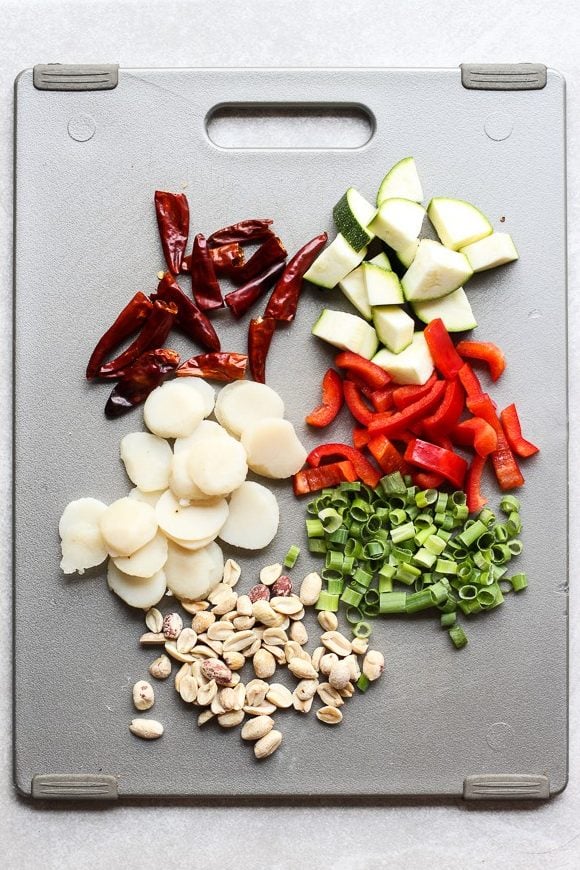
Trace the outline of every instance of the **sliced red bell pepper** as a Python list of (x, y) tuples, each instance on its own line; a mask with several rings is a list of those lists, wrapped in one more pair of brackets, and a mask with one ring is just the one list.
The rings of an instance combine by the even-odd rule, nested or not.
[(394, 406), (394, 402), (393, 395), (395, 388), (394, 384), (390, 384), (385, 387), (371, 392), (370, 397), (372, 404), (377, 412), (383, 412), (392, 409)]
[(346, 380), (343, 384), (344, 399), (353, 417), (364, 426), (368, 426), (375, 415), (366, 404), (361, 394), (361, 390), (357, 385), (350, 381)]
[(454, 444), (461, 446), (466, 446), (474, 448), (478, 455), (485, 457), (497, 449), (497, 435), (495, 429), (487, 422), (481, 418), (477, 417), (472, 417), (458, 424), (450, 431), (450, 437)]
[(307, 423), (312, 426), (320, 428), (326, 427), (335, 420), (342, 407), (344, 399), (342, 380), (339, 374), (333, 369), (328, 369), (323, 378), (322, 385), (322, 403), (305, 418)]
[(413, 484), (424, 490), (429, 489), (438, 489), (444, 482), (444, 478), (440, 475), (430, 472), (414, 472), (412, 475)]
[(307, 456), (306, 461), (310, 466), (317, 467), (321, 465), (324, 460), (347, 460), (351, 462), (355, 470), (358, 479), (362, 480), (366, 484), (374, 488), (380, 480), (380, 475), (376, 469), (365, 457), (359, 450), (352, 446), (340, 443), (327, 443), (314, 448)]
[(539, 452), (539, 448), (531, 442), (525, 439), (522, 435), (520, 422), (516, 406), (512, 403), (500, 413), (500, 417), (502, 426), (509, 445), (515, 454), (521, 457), (526, 458)]
[(459, 342), (456, 348), (461, 357), (485, 362), (489, 366), (490, 375), (493, 381), (497, 381), (505, 369), (506, 364), (505, 357), (502, 350), (498, 346), (491, 342), (474, 341), (464, 340)]
[(361, 356), (350, 351), (344, 351), (337, 355), (335, 359), (335, 365), (339, 368), (343, 368), (347, 370), (347, 376), (356, 375), (365, 384), (373, 390), (377, 390), (388, 385), (392, 380), (389, 374), (377, 365)]
[(505, 436), (502, 426), (497, 416), (494, 405), (488, 394), (483, 394), (480, 396), (467, 399), (467, 407), (474, 416), (481, 417), (493, 427), (497, 436), (497, 449), (490, 454), (496, 477), (501, 489), (505, 491), (521, 487), (525, 481)]
[(476, 454), (472, 459), (466, 478), (465, 486), (467, 505), (470, 512), (479, 512), (487, 503), (487, 499), (482, 495), (480, 490), (481, 480), (487, 457)]
[(296, 496), (304, 495), (327, 487), (331, 487), (347, 481), (350, 482), (357, 480), (357, 475), (355, 469), (350, 461), (344, 461), (322, 466), (303, 470), (293, 475), (293, 489)]
[(388, 437), (396, 437), (398, 433), (432, 413), (442, 400), (446, 387), (445, 381), (435, 381), (429, 392), (403, 410), (393, 414), (386, 412), (382, 414), (375, 414), (367, 426), (372, 434), (384, 433)]
[(464, 410), (465, 404), (465, 393), (459, 381), (455, 379), (447, 383), (445, 394), (442, 402), (435, 412), (428, 417), (424, 418), (421, 423), (423, 432), (432, 440), (436, 440), (445, 435), (457, 424)]
[(407, 385), (396, 388), (393, 393), (393, 400), (396, 407), (400, 410), (404, 409), (428, 394), (438, 379), (434, 372), (425, 384), (421, 385)]
[(429, 323), (425, 328), (424, 334), (435, 366), (445, 379), (450, 379), (456, 377), (463, 363), (463, 361), (457, 352), (450, 336), (441, 318), (437, 318)]
[(464, 363), (458, 373), (458, 376), (465, 390), (467, 397), (475, 397), (481, 395), (483, 391), (479, 380), (472, 368), (468, 363)]
[(368, 441), (368, 450), (376, 461), (384, 475), (398, 471), (404, 474), (408, 473), (408, 466), (403, 456), (386, 436), (382, 435), (378, 435)]
[(420, 439), (416, 439), (408, 444), (404, 457), (408, 462), (425, 470), (442, 476), (458, 489), (462, 487), (468, 467), (467, 461), (454, 452)]
[(360, 450), (361, 448), (365, 446), (369, 443), (370, 437), (368, 430), (365, 428), (354, 427), (353, 432), (353, 443), (356, 448)]

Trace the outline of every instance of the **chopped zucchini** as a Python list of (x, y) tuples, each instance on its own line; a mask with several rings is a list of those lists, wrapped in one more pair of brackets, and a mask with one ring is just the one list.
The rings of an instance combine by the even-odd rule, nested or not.
[(519, 256), (516, 248), (510, 235), (506, 233), (494, 233), (464, 247), (460, 250), (467, 258), (474, 272), (478, 272), (486, 270), (517, 260)]
[(369, 228), (373, 232), (388, 245), (396, 251), (406, 248), (418, 238), (424, 220), (425, 210), (423, 206), (415, 202), (400, 198), (392, 198), (383, 202)]
[(373, 308), (373, 321), (378, 338), (391, 353), (398, 354), (406, 348), (413, 341), (414, 327), (414, 321), (402, 308), (396, 305), (387, 305)]
[(450, 250), (438, 242), (428, 239), (422, 239), (419, 244), (416, 256), (401, 281), (405, 297), (409, 301), (422, 301), (439, 298), (445, 296), (464, 284), (473, 273), (466, 256), (461, 253)]
[(364, 262), (360, 267), (363, 272), (368, 302), (370, 306), (383, 305), (396, 305), (404, 302), (404, 297), (400, 282), (397, 276), (394, 272), (385, 270), (369, 262)]
[(489, 221), (481, 211), (471, 204), (463, 200), (441, 197), (434, 197), (429, 204), (427, 213), (440, 239), (445, 246), (456, 251), (491, 234), (493, 229)]
[(392, 271), (391, 264), (387, 255), (385, 252), (382, 252), (377, 255), (368, 261), (370, 263), (388, 271)]
[(333, 216), (338, 230), (355, 250), (358, 251), (365, 247), (374, 238), (374, 233), (368, 230), (368, 226), (375, 216), (377, 211), (355, 188), (351, 186), (335, 206), (333, 212)]
[(346, 297), (367, 321), (372, 319), (372, 311), (368, 300), (363, 265), (360, 265), (340, 281), (338, 286)]
[(365, 247), (356, 252), (340, 232), (330, 245), (323, 250), (305, 274), (304, 278), (314, 284), (329, 289), (334, 287), (363, 261), (366, 251)]
[[(430, 301), (410, 303), (417, 318), (427, 324), (440, 317), (449, 332), (459, 332), (474, 329), (477, 325), (472, 308), (462, 287), (442, 298)], [(380, 340), (382, 339), (375, 323)]]
[(352, 351), (367, 359), (371, 358), (376, 352), (378, 345), (378, 339), (374, 328), (364, 320), (358, 316), (343, 312), (329, 309), (324, 309), (312, 329), (313, 334), (332, 345), (340, 349)]
[(434, 369), (433, 361), (426, 341), (423, 332), (415, 332), (410, 345), (397, 355), (384, 348), (373, 357), (372, 361), (389, 373), (395, 382), (401, 384), (411, 384), (422, 385), (428, 380)]
[(386, 199), (395, 198), (403, 198), (417, 202), (421, 202), (423, 198), (423, 189), (417, 171), (414, 157), (406, 157), (394, 165), (385, 176), (379, 188), (377, 196), (377, 205), (380, 206)]

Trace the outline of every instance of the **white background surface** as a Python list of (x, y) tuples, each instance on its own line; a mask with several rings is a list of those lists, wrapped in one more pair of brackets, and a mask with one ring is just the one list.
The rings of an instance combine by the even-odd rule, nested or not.
[[(576, 0), (483, 0), (459, 3), (448, 0), (377, 0), (254, 0), (213, 2), (194, 0), (119, 0), (115, 2), (0, 1), (0, 164), (1, 382), (2, 429), (0, 433), (2, 565), (9, 563), (10, 415), (9, 378), (10, 336), (13, 79), (20, 70), (40, 62), (117, 62), (125, 66), (457, 66), (460, 62), (541, 61), (562, 71), (568, 81), (568, 141), (571, 468), (572, 518), (579, 508), (578, 441), (579, 302), (580, 246), (577, 226), (580, 209), (580, 14)], [(580, 864), (580, 700), (578, 670), (580, 600), (574, 589), (575, 568), (580, 558), (580, 544), (573, 530), (571, 544), (571, 589), (570, 783), (564, 794), (541, 806), (483, 810), (457, 802), (365, 808), (203, 808), (177, 803), (128, 805), (104, 809), (38, 809), (16, 797), (11, 784), (10, 579), (8, 570), (3, 572), (1, 594), (0, 706), (1, 722), (0, 839), (3, 865), (9, 870), (67, 868), (222, 868), (330, 868), (334, 870), (450, 868), (577, 868)]]

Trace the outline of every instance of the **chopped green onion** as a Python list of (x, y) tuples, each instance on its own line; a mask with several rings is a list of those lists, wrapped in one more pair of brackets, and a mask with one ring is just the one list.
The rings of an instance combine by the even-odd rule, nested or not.
[(456, 575), (458, 567), (456, 562), (440, 558), (438, 558), (435, 565), (435, 571), (442, 574), (447, 574)]
[(412, 585), (421, 573), (420, 569), (408, 563), (401, 563), (396, 570), (394, 577), (394, 579), (406, 585)]
[(446, 545), (446, 541), (438, 534), (430, 534), (427, 538), (424, 543), (425, 548), (430, 552), (437, 556), (441, 555)]
[(325, 541), (321, 539), (317, 538), (313, 538), (308, 540), (308, 546), (309, 552), (313, 553), (324, 554), (327, 552), (327, 545)]
[(292, 545), (289, 549), (283, 562), (284, 567), (291, 569), (295, 566), (297, 560), (300, 553), (300, 549), (297, 545)]
[(414, 555), (412, 560), (415, 565), (429, 570), (434, 565), (437, 560), (437, 556), (426, 548), (422, 546)]
[(494, 592), (487, 588), (483, 588), (478, 591), (477, 596), (477, 600), (482, 607), (484, 608), (493, 606), (496, 597)]
[(349, 538), (348, 530), (344, 527), (340, 527), (328, 535), (328, 542), (339, 546), (340, 546), (343, 550)]
[(508, 515), (514, 512), (519, 512), (520, 508), (520, 502), (515, 496), (511, 495), (504, 495), (500, 502), (500, 508), (504, 514)]
[(518, 592), (528, 587), (527, 575), (524, 573), (518, 573), (509, 578), (509, 581), (514, 591)]
[(394, 613), (404, 613), (406, 608), (406, 599), (407, 597), (405, 592), (385, 592), (380, 594), (379, 611), (381, 614)]
[(341, 595), (343, 591), (344, 585), (344, 581), (342, 577), (338, 578), (327, 578), (327, 590), (330, 594), (335, 595)]
[(494, 513), (488, 508), (483, 508), (478, 515), (478, 519), (487, 526), (492, 525), (496, 520)]
[(356, 625), (360, 622), (362, 618), (362, 614), (357, 605), (352, 605), (348, 607), (345, 614), (347, 622), (352, 625)]
[(356, 683), (357, 688), (362, 692), (366, 692), (370, 684), (368, 677), (362, 673)]
[(342, 571), (330, 568), (324, 567), (320, 573), (322, 579), (326, 580), (329, 584), (334, 581), (342, 582), (343, 574), (342, 576)]
[(516, 539), (517, 540), (512, 540), (507, 543), (507, 547), (513, 556), (517, 556), (521, 554), (523, 550), (523, 545), (521, 541)]
[(438, 496), (437, 490), (433, 489), (429, 489), (418, 492), (415, 497), (415, 502), (418, 508), (422, 508), (426, 507), (437, 502)]
[(372, 627), (367, 621), (361, 621), (356, 624), (352, 630), (354, 636), (360, 638), (364, 639), (369, 637), (372, 633)]
[(390, 512), (388, 518), (390, 523), (393, 528), (391, 530), (391, 535), (395, 527), (402, 526), (407, 519), (407, 515), (405, 511), (401, 508), (397, 508)]
[(476, 521), (467, 527), (467, 523), (463, 532), (458, 535), (457, 539), (467, 548), (474, 544), (481, 535), (487, 532), (487, 528), (484, 523), (477, 519)]
[(351, 557), (355, 559), (355, 560), (361, 558), (363, 550), (362, 544), (357, 540), (349, 536), (344, 548), (344, 552), (347, 557)]
[(412, 540), (416, 533), (415, 525), (411, 522), (409, 522), (391, 529), (390, 533), (394, 544), (399, 544), (405, 541)]
[(307, 535), (309, 539), (316, 538), (323, 538), (325, 533), (324, 527), (322, 523), (319, 519), (306, 519), (306, 527)]
[(453, 626), (456, 622), (456, 610), (445, 613), (441, 613), (440, 622), (442, 628), (449, 628)]
[(363, 593), (353, 589), (350, 585), (343, 590), (340, 599), (342, 602), (355, 608), (359, 605), (363, 598)]
[(454, 645), (458, 650), (468, 643), (467, 637), (463, 629), (460, 625), (456, 624), (448, 629), (449, 636)]
[(315, 609), (325, 611), (338, 612), (339, 608), (339, 595), (332, 594), (325, 590), (322, 590), (315, 605)]

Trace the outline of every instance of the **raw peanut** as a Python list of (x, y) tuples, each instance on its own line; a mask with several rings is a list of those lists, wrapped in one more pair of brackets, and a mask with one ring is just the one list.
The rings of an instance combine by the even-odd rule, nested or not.
[(282, 733), (274, 729), (273, 729), (263, 737), (256, 742), (254, 746), (254, 754), (257, 759), (263, 759), (273, 754), (279, 747), (282, 741)]
[(232, 623), (220, 620), (210, 625), (207, 631), (207, 638), (210, 640), (225, 641), (235, 633)]
[(293, 695), (293, 706), (296, 711), (305, 714), (309, 713), (313, 703), (313, 697), (306, 700), (303, 700), (297, 697), (295, 692)]
[(346, 698), (351, 698), (354, 694), (354, 685), (350, 682), (342, 689), (338, 690), (341, 697)]
[(317, 572), (310, 573), (304, 578), (300, 587), (299, 597), (303, 605), (310, 606), (316, 604), (322, 589), (322, 579)]
[(245, 717), (243, 710), (232, 710), (224, 713), (225, 714), (218, 715), (218, 722), (221, 727), (226, 728), (231, 728), (236, 727), (242, 723)]
[(253, 716), (270, 715), (276, 712), (278, 708), (276, 708), (274, 704), (265, 701), (260, 705), (256, 706), (248, 705), (244, 705), (243, 709), (246, 714)]
[(282, 684), (278, 683), (272, 683), (266, 696), (267, 701), (274, 704), (276, 707), (284, 709), (291, 707), (293, 702), (292, 694), (288, 688)]
[(198, 687), (197, 682), (194, 677), (190, 675), (185, 675), (182, 679), (179, 688), (179, 693), (183, 701), (190, 704), (194, 703), (196, 699), (198, 691)]
[(253, 604), (258, 601), (264, 600), (265, 601), (269, 601), (270, 597), (270, 590), (266, 585), (262, 584), (255, 584), (250, 590), (248, 594), (249, 599)]
[(352, 648), (352, 652), (357, 655), (365, 655), (368, 649), (369, 644), (368, 639), (364, 638), (359, 638), (357, 637), (352, 640), (351, 644)]
[(357, 681), (361, 675), (361, 670), (356, 655), (350, 653), (344, 660), (344, 662), (348, 663), (350, 674), (350, 680)]
[(320, 639), (323, 645), (332, 652), (340, 656), (347, 656), (351, 654), (352, 650), (351, 642), (343, 635), (339, 631), (331, 630), (322, 634)]
[(205, 601), (191, 601), (180, 599), (180, 605), (185, 611), (193, 616), (200, 612), (207, 611), (209, 608), (209, 602)]
[(162, 724), (156, 720), (141, 718), (136, 718), (131, 721), (129, 728), (132, 733), (140, 738), (149, 740), (156, 739), (162, 736), (164, 732)]
[(319, 709), (316, 713), (316, 717), (323, 723), (331, 725), (339, 724), (342, 720), (343, 717), (341, 712), (337, 707), (331, 706), (326, 706)]
[(328, 681), (332, 687), (338, 690), (345, 688), (350, 681), (350, 668), (346, 660), (335, 662), (331, 668)]
[(236, 608), (237, 604), (237, 595), (234, 591), (229, 593), (231, 594), (221, 597), (217, 604), (212, 608), (212, 612), (218, 616), (229, 613), (230, 611), (237, 612)]
[(212, 613), (207, 611), (198, 613), (192, 618), (192, 628), (199, 635), (206, 633), (211, 625), (216, 621), (216, 616)]
[(145, 623), (149, 631), (155, 633), (162, 632), (163, 624), (163, 616), (157, 608), (152, 608), (147, 611), (145, 618)]
[(223, 649), (224, 653), (230, 651), (240, 652), (244, 653), (247, 649), (251, 647), (258, 638), (253, 630), (245, 630), (247, 631), (238, 632), (228, 638), (224, 643)]
[(151, 676), (159, 680), (165, 680), (171, 673), (172, 668), (171, 661), (166, 655), (161, 655), (151, 663), (148, 670)]
[(338, 627), (338, 620), (336, 616), (333, 612), (327, 611), (321, 611), (318, 615), (317, 619), (320, 626), (325, 632), (336, 631)]
[(310, 663), (311, 659), (308, 653), (295, 641), (290, 641), (284, 645), (284, 649), (286, 660), (289, 661), (293, 658), (301, 658)]
[(321, 662), (322, 658), (325, 654), (325, 648), (319, 645), (314, 651), (311, 658), (312, 663), (316, 670), (321, 670)]
[(234, 693), (234, 703), (233, 710), (242, 710), (244, 706), (246, 693), (245, 686), (243, 683), (238, 683), (232, 690)]
[(277, 646), (272, 646), (264, 643), (261, 647), (271, 653), (275, 660), (278, 665), (283, 665), (286, 663), (286, 659), (284, 651), (281, 647)]
[(339, 661), (338, 656), (333, 653), (326, 653), (321, 657), (320, 662), (320, 671), (324, 674), (328, 676), (332, 667), (335, 663)]
[(380, 652), (373, 650), (369, 650), (366, 655), (363, 662), (363, 674), (371, 681), (375, 681), (381, 676), (384, 670), (384, 656)]
[(184, 663), (187, 662), (191, 664), (194, 660), (193, 654), (198, 647), (196, 647), (189, 653), (182, 653), (178, 651), (175, 642), (171, 641), (166, 641), (164, 645), (165, 650), (169, 656), (177, 661)]
[(184, 628), (179, 635), (176, 642), (176, 647), (179, 653), (188, 653), (193, 649), (197, 642), (197, 633), (191, 628)]
[(304, 619), (305, 615), (305, 610), (303, 606), (301, 606), (301, 609), (295, 613), (289, 614), (289, 620), (294, 621), (300, 621)]
[(208, 658), (202, 664), (201, 669), (203, 674), (210, 680), (215, 680), (216, 684), (222, 686), (231, 681), (232, 673), (229, 667), (223, 662), (215, 658)]
[(175, 676), (174, 683), (175, 688), (178, 693), (180, 692), (181, 683), (184, 677), (192, 674), (191, 665), (185, 662), (177, 672)]
[(278, 620), (278, 615), (266, 600), (260, 599), (253, 602), (253, 617), (267, 627), (276, 627)]
[(288, 596), (279, 596), (271, 598), (270, 603), (271, 608), (277, 613), (279, 613), (285, 616), (291, 616), (300, 612), (303, 608), (301, 601), (297, 596), (290, 595)]
[(318, 688), (319, 684), (316, 679), (304, 679), (298, 683), (294, 691), (294, 696), (303, 701), (313, 698)]
[(191, 673), (196, 679), (198, 686), (207, 685), (210, 681), (203, 673), (201, 669), (202, 664), (203, 660), (201, 659), (195, 661), (191, 666)]
[(269, 684), (263, 680), (259, 679), (255, 679), (246, 684), (246, 699), (249, 706), (260, 706), (264, 701), (269, 688)]
[(260, 582), (266, 586), (270, 586), (275, 583), (282, 574), (283, 566), (278, 563), (264, 567), (260, 572)]
[(162, 632), (156, 633), (150, 632), (146, 632), (140, 636), (139, 641), (142, 646), (147, 646), (162, 645), (165, 643), (166, 639)]
[(288, 641), (288, 637), (285, 631), (279, 628), (266, 628), (262, 636), (262, 642), (272, 646), (284, 646)]
[(276, 667), (276, 662), (273, 655), (268, 651), (262, 648), (263, 649), (258, 649), (253, 658), (253, 667), (257, 678), (261, 679), (270, 677), (275, 673)]
[(218, 691), (218, 698), (221, 705), (226, 712), (233, 709), (236, 701), (236, 697), (233, 688), (223, 688)]
[(250, 597), (247, 595), (242, 595), (238, 597), (237, 604), (237, 614), (241, 616), (252, 617), (252, 603)]
[(222, 621), (228, 622), (233, 624), (233, 620), (238, 616), (237, 607), (236, 609), (229, 611), (222, 615), (219, 616)]
[(219, 696), (219, 689), (218, 692), (212, 700), (210, 708), (213, 713), (218, 716), (226, 712), (226, 711), (221, 702)]
[(216, 605), (221, 601), (224, 596), (228, 596), (232, 594), (232, 590), (229, 584), (221, 583), (217, 584), (211, 591), (207, 597), (207, 598), (211, 605)]
[(283, 620), (279, 621), (276, 627), (280, 628), (285, 631), (288, 631), (290, 627), (290, 620), (287, 616)]
[(215, 716), (210, 709), (206, 709), (199, 714), (197, 718), (197, 723), (200, 728), (202, 726), (212, 719), (216, 717)]
[(258, 716), (248, 720), (243, 726), (241, 732), (242, 739), (249, 741), (259, 740), (271, 731), (274, 726), (274, 720), (269, 716), (264, 715), (262, 716)]
[(340, 694), (329, 682), (319, 684), (317, 691), (318, 694), (323, 703), (328, 706), (340, 707), (344, 704), (344, 700)]
[(292, 640), (301, 645), (305, 645), (308, 641), (308, 634), (304, 625), (301, 621), (291, 623), (289, 631), (289, 636)]
[(244, 654), (246, 658), (250, 658), (254, 656), (256, 652), (260, 649), (261, 643), (260, 639), (256, 639), (251, 646), (244, 650)]
[(183, 628), (183, 621), (179, 613), (174, 612), (166, 614), (163, 619), (162, 630), (166, 640), (176, 640)]
[(235, 587), (241, 575), (241, 568), (239, 564), (232, 559), (227, 559), (224, 566), (222, 583), (231, 587)]
[(230, 680), (225, 685), (225, 687), (232, 688), (236, 687), (240, 682), (241, 678), (239, 673), (232, 673), (232, 676)]
[(282, 575), (272, 584), (272, 595), (279, 597), (289, 597), (292, 593), (292, 580), (286, 575)]
[(288, 662), (288, 668), (294, 676), (301, 680), (306, 679), (316, 679), (318, 675), (311, 663), (301, 658), (295, 657)]
[(237, 671), (243, 668), (245, 662), (245, 658), (242, 653), (236, 652), (230, 652), (228, 651), (223, 654), (224, 661), (231, 671)]
[(146, 681), (141, 680), (135, 683), (132, 690), (133, 702), (136, 709), (140, 711), (144, 711), (150, 709), (153, 705), (155, 700), (153, 687)]
[(205, 685), (200, 685), (198, 689), (197, 698), (197, 702), (199, 706), (209, 706), (217, 694), (218, 689), (215, 680), (211, 680)]
[(262, 641), (263, 637), (263, 635), (266, 629), (264, 626), (256, 625), (255, 625), (253, 629), (253, 634), (254, 632), (255, 637)]
[(223, 642), (215, 640), (211, 640), (206, 637), (203, 640), (202, 646), (206, 647), (213, 651), (214, 655), (218, 657), (222, 656), (223, 652)]
[(234, 629), (239, 631), (251, 629), (255, 624), (255, 618), (252, 616), (236, 616), (233, 620)]
[(211, 659), (221, 654), (221, 649), (222, 648), (218, 648), (220, 651), (216, 653), (216, 649), (212, 648), (216, 642), (212, 642), (212, 647), (198, 643), (189, 654), (192, 660), (207, 659)]

